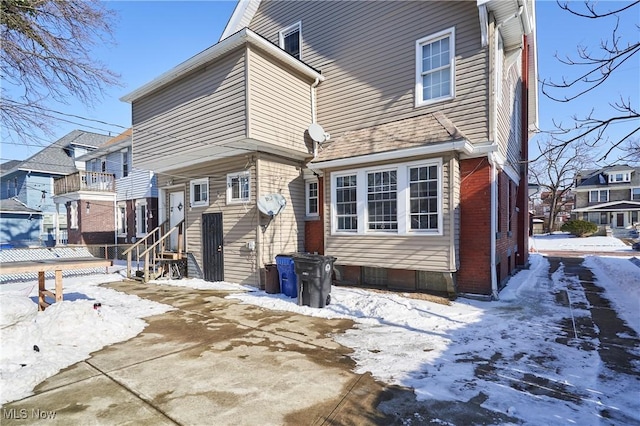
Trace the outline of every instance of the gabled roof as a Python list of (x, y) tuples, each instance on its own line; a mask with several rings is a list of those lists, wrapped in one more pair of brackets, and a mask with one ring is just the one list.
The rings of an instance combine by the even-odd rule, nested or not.
[(576, 176), (581, 178), (581, 182), (576, 185), (576, 188), (597, 187), (606, 187), (611, 186), (606, 176), (613, 173), (620, 172), (635, 172), (635, 176), (632, 175), (632, 182), (640, 182), (640, 167), (632, 167), (625, 164), (623, 165), (614, 165), (605, 167), (601, 169), (588, 169), (579, 171)]
[(74, 159), (68, 149), (69, 147), (78, 146), (94, 149), (103, 144), (112, 137), (80, 130), (74, 130), (29, 158), (17, 164), (12, 168), (8, 170), (2, 170), (2, 176), (19, 170), (28, 171), (33, 171), (63, 175), (67, 175), (77, 171)]
[[(526, 36), (526, 42), (528, 49), (528, 70), (530, 78), (528, 89), (528, 104), (529, 116), (527, 121), (530, 132), (537, 132), (539, 127), (538, 118), (538, 77), (536, 25), (535, 0), (475, 0), (479, 11), (479, 19), (483, 35), (483, 42), (488, 36), (488, 11), (493, 14), (500, 29), (507, 51), (521, 48), (523, 36)], [(236, 7), (223, 32), (219, 41), (223, 41), (244, 28), (249, 26), (261, 3), (261, 0), (238, 0)]]
[(454, 142), (468, 143), (465, 135), (460, 131), (441, 112), (436, 112), (352, 131), (345, 132), (334, 140), (329, 141), (322, 144), (318, 154), (311, 162), (311, 166), (329, 167), (338, 160), (347, 160), (351, 163), (363, 162), (366, 157), (375, 154), (389, 159), (392, 152), (402, 152), (413, 149), (421, 149), (428, 145), (439, 145), (449, 143), (446, 150), (457, 149), (449, 145)]
[(38, 214), (42, 212), (39, 210), (33, 209), (29, 207), (14, 197), (15, 198), (4, 199), (0, 201), (0, 212), (5, 213), (33, 214)]
[(82, 161), (88, 161), (92, 159), (101, 157), (113, 152), (119, 151), (132, 145), (132, 129), (130, 128), (125, 131), (119, 135), (110, 139), (99, 148), (84, 155), (76, 159)]
[(318, 71), (291, 55), (261, 36), (247, 28), (243, 28), (227, 38), (197, 54), (191, 58), (168, 71), (146, 84), (120, 98), (120, 100), (131, 103), (186, 75), (190, 72), (221, 57), (226, 54), (248, 43), (259, 47), (287, 65), (312, 79), (324, 80), (324, 76)]

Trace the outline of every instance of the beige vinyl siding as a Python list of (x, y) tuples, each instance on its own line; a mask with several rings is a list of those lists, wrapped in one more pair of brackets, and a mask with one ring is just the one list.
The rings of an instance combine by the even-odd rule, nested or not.
[[(459, 205), (459, 199), (451, 199), (451, 196), (457, 197), (459, 193), (459, 172), (455, 169), (452, 174), (451, 168), (457, 166), (457, 161), (450, 156), (442, 157), (442, 185), (440, 189), (442, 195), (443, 235), (427, 235), (413, 236), (388, 234), (352, 235), (331, 235), (331, 190), (333, 183), (330, 172), (350, 169), (335, 169), (325, 172), (325, 223), (325, 254), (335, 256), (337, 264), (346, 265), (445, 272), (455, 271), (458, 251), (456, 244), (459, 239), (459, 229), (454, 231), (452, 222), (459, 220), (459, 212), (451, 212), (451, 208)], [(374, 163), (366, 166), (373, 167), (384, 164), (398, 164), (394, 162)], [(408, 163), (429, 157), (407, 159)], [(452, 184), (454, 191), (450, 191), (450, 179), (454, 179)]]
[[(209, 186), (209, 205), (205, 207), (187, 207), (185, 213), (186, 235), (186, 251), (191, 252), (202, 270), (202, 236), (201, 223), (202, 213), (223, 212), (224, 250), (224, 277), (226, 281), (251, 285), (258, 285), (258, 275), (256, 271), (255, 254), (247, 249), (247, 242), (256, 240), (257, 216), (255, 182), (255, 168), (252, 161), (245, 156), (240, 156), (223, 160), (204, 163), (188, 169), (182, 169), (172, 172), (174, 184), (184, 185), (185, 201), (188, 206), (190, 198), (190, 181), (195, 179), (208, 178)], [(226, 200), (227, 180), (227, 173), (239, 172), (249, 169), (251, 174), (250, 201), (246, 203), (228, 204)]]
[(505, 70), (503, 83), (502, 96), (498, 104), (497, 125), (497, 137), (498, 149), (501, 156), (506, 159), (508, 164), (512, 166), (515, 170), (519, 170), (519, 164), (521, 149), (520, 142), (522, 138), (517, 126), (513, 126), (516, 122), (520, 120), (520, 111), (514, 110), (515, 104), (515, 99), (520, 99), (518, 91), (521, 90), (518, 68), (519, 60), (513, 65)]
[(185, 157), (192, 156), (195, 162), (202, 156), (197, 153), (210, 144), (223, 144), (246, 137), (244, 64), (245, 60), (244, 50), (240, 49), (205, 67), (201, 68), (173, 83), (133, 103), (133, 124), (136, 130), (133, 146), (133, 160), (136, 167), (153, 169), (154, 159), (163, 156), (179, 155)]
[[(320, 70), (326, 78), (317, 88), (318, 122), (330, 133), (336, 136), (344, 131), (361, 128), (441, 110), (472, 141), (486, 141), (488, 137), (488, 49), (481, 48), (478, 12), (475, 2), (283, 2), (263, 1), (250, 25), (252, 29), (277, 44), (278, 31), (294, 22), (302, 21), (302, 60)], [(419, 39), (455, 26), (456, 33), (456, 96), (454, 100), (440, 102), (427, 106), (415, 108), (415, 42)]]
[(310, 153), (304, 143), (305, 130), (312, 121), (310, 87), (312, 82), (303, 80), (295, 75), (281, 64), (274, 63), (272, 59), (268, 59), (258, 48), (251, 48), (248, 53), (249, 111), (248, 137), (266, 142), (279, 147), (302, 152), (306, 154)]
[(260, 237), (260, 248), (261, 264), (270, 263), (275, 263), (275, 257), (279, 254), (304, 251), (304, 230), (305, 196), (304, 181), (301, 173), (299, 164), (291, 163), (283, 163), (281, 159), (277, 160), (273, 157), (262, 158), (258, 160), (260, 195), (275, 193), (281, 194), (285, 199), (287, 203), (283, 211), (271, 220), (266, 216), (261, 216), (261, 225), (267, 225)]

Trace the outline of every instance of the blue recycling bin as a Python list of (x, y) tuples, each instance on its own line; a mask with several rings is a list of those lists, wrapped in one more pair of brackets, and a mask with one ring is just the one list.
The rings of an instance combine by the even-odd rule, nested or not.
[(276, 256), (276, 263), (278, 271), (281, 291), (287, 296), (293, 298), (298, 296), (297, 279), (295, 271), (294, 261), (291, 255), (280, 254)]

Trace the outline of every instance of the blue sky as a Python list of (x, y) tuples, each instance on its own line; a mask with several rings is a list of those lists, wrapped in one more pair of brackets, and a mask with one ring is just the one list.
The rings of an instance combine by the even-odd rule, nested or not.
[[(72, 122), (60, 122), (55, 132), (58, 138), (77, 128), (103, 133), (110, 132), (115, 135), (131, 125), (130, 105), (119, 100), (119, 98), (217, 42), (235, 6), (236, 1), (110, 1), (107, 6), (119, 13), (114, 35), (117, 45), (97, 49), (94, 55), (121, 76), (123, 87), (113, 87), (107, 92), (103, 101), (91, 109), (70, 100), (70, 105), (50, 104), (51, 109), (112, 124), (108, 125), (69, 117), (62, 117)], [(554, 54), (575, 56), (577, 44), (588, 45), (595, 50), (602, 39), (609, 37), (615, 21), (613, 17), (602, 22), (576, 18), (561, 10), (554, 1), (537, 1), (537, 29), (539, 78), (557, 81), (574, 73), (576, 68), (563, 66), (554, 58)], [(541, 94), (539, 108), (541, 129), (552, 129), (552, 118), (569, 125), (572, 114), (585, 115), (594, 109), (596, 114), (609, 115), (612, 111), (608, 103), (616, 100), (620, 96), (630, 97), (636, 108), (640, 99), (640, 55), (636, 55), (632, 63), (625, 64), (619, 71), (615, 81), (609, 82), (593, 93), (569, 104), (562, 104), (551, 101)], [(21, 144), (15, 145), (3, 140), (0, 155), (1, 161), (27, 158), (55, 139), (36, 140), (27, 146)], [(640, 24), (640, 7), (636, 7), (624, 15), (620, 35), (627, 40), (638, 40), (638, 30), (634, 25)], [(612, 139), (629, 132), (631, 124), (614, 126), (608, 133)], [(531, 153), (536, 153), (535, 142), (547, 138), (543, 133), (532, 138)], [(599, 2), (602, 8), (614, 8), (622, 2)]]

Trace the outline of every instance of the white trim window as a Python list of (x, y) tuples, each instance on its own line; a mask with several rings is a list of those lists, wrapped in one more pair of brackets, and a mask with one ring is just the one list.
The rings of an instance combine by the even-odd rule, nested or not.
[(140, 200), (136, 202), (136, 237), (143, 237), (147, 234), (148, 230), (147, 220), (148, 216), (147, 208), (147, 204), (146, 200)]
[(340, 232), (357, 232), (358, 228), (357, 182), (357, 177), (354, 173), (349, 175), (335, 176), (333, 187), (333, 198), (332, 203), (334, 206), (333, 210), (335, 213), (335, 231)]
[(302, 41), (301, 32), (301, 23), (300, 21), (288, 27), (287, 27), (279, 32), (279, 47), (294, 57), (301, 60), (302, 59), (301, 52)]
[(640, 201), (640, 187), (634, 187), (636, 188), (631, 188), (631, 200), (634, 201)]
[(391, 170), (378, 170), (367, 173), (367, 229), (370, 230), (397, 232), (398, 227), (397, 208), (397, 170), (393, 169)]
[(122, 177), (127, 177), (129, 174), (129, 160), (128, 150), (125, 150), (121, 152), (122, 164)]
[(127, 236), (127, 231), (126, 208), (126, 202), (119, 202), (117, 205), (117, 232), (118, 236), (125, 237)]
[(209, 199), (208, 195), (209, 191), (208, 178), (199, 179), (190, 181), (190, 203), (191, 207), (200, 207), (209, 205), (208, 199)]
[(332, 234), (369, 234), (388, 233), (400, 235), (442, 235), (442, 159), (434, 159), (375, 168), (364, 168), (331, 174), (331, 230)]
[(416, 107), (454, 98), (455, 94), (455, 26), (448, 29), (416, 41), (416, 82), (415, 86), (416, 98)]
[(439, 188), (439, 173), (437, 164), (409, 167), (410, 230), (419, 231), (437, 231), (439, 227), (439, 219), (440, 215), (439, 202), (440, 193)]
[(306, 216), (311, 217), (315, 217), (319, 216), (319, 183), (317, 179), (305, 181), (305, 188), (306, 210)]
[(250, 173), (247, 171), (227, 175), (227, 204), (248, 202), (250, 199)]
[(607, 202), (609, 199), (609, 190), (593, 190), (589, 191), (589, 202)]
[(613, 173), (608, 175), (608, 179), (609, 183), (616, 183), (627, 182), (627, 183), (631, 181), (631, 173), (627, 172), (623, 172), (625, 173)]

